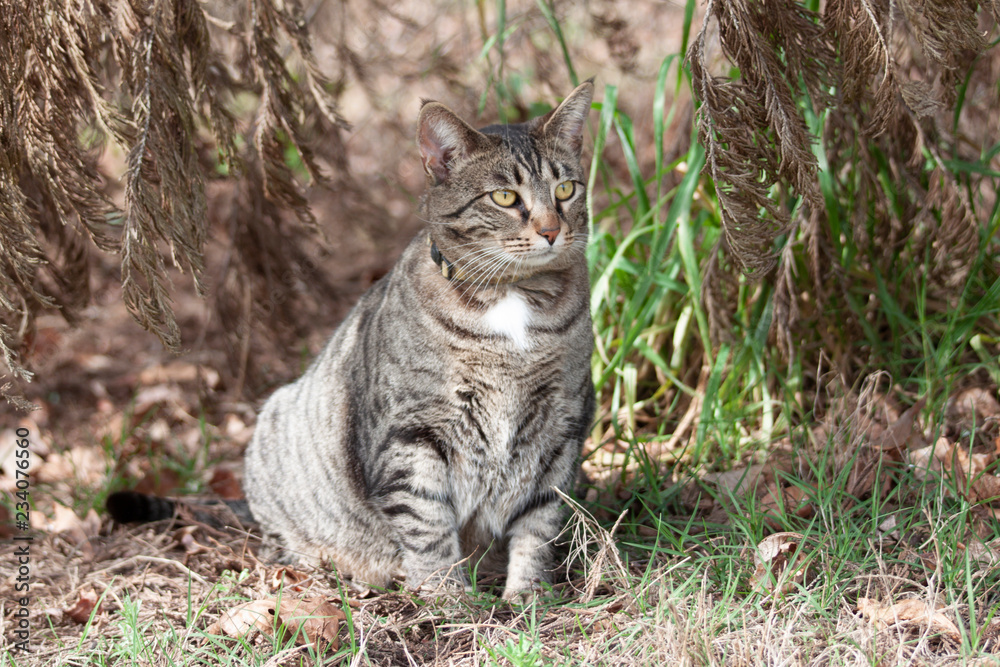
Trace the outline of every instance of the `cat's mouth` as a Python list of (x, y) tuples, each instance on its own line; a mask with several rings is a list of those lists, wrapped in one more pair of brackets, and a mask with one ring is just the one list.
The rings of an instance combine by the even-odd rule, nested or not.
[(533, 248), (524, 253), (515, 255), (521, 266), (535, 268), (547, 265), (558, 257), (563, 251), (564, 247), (548, 247), (544, 248)]

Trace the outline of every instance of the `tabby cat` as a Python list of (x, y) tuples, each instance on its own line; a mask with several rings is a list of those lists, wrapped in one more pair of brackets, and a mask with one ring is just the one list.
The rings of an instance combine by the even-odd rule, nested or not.
[(417, 141), (429, 185), (420, 212), (429, 225), (405, 250), (394, 269), (362, 297), (300, 380), (277, 390), (265, 404), (246, 453), (244, 486), (251, 511), (264, 530), (292, 554), (335, 564), (340, 572), (380, 587), (401, 576), (410, 587), (469, 586), (468, 566), (488, 550), (506, 560), (505, 599), (528, 595), (547, 579), (553, 541), (564, 523), (563, 508), (555, 489), (570, 490), (595, 404), (589, 364), (593, 345), (585, 248), (587, 238), (585, 177), (581, 162), (582, 135), (594, 91), (590, 80), (576, 88), (554, 111), (526, 123), (488, 126), (477, 131), (440, 103), (425, 102), (419, 114)]

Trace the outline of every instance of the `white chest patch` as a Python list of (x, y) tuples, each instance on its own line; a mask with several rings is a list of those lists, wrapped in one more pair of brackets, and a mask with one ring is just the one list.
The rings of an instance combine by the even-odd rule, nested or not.
[(527, 327), (530, 321), (530, 309), (524, 298), (516, 292), (511, 292), (487, 311), (484, 318), (487, 327), (492, 333), (506, 336), (512, 340), (516, 346), (522, 349), (527, 349), (528, 345)]

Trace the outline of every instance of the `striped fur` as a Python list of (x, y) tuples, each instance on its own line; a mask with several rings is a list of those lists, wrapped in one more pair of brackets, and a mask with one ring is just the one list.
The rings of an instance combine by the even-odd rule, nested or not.
[[(265, 404), (246, 454), (245, 487), (252, 512), (264, 529), (294, 554), (334, 562), (343, 573), (377, 586), (402, 576), (410, 586), (470, 583), (463, 558), (476, 559), (490, 548), (507, 560), (505, 599), (537, 589), (550, 567), (551, 544), (565, 520), (555, 488), (569, 491), (594, 407), (590, 368), (592, 340), (586, 260), (585, 178), (580, 159), (583, 129), (593, 93), (592, 83), (581, 84), (554, 112), (526, 124), (473, 129), (439, 103), (425, 103), (419, 117), (418, 141), (429, 185), (421, 210), (429, 226), (406, 249), (394, 269), (363, 296), (316, 360), (297, 382), (279, 389)], [(500, 207), (489, 194), (505, 188), (517, 193), (517, 205)], [(454, 268), (448, 279), (428, 251), (432, 242)], [(555, 187), (568, 181), (576, 186), (566, 201), (556, 199)]]

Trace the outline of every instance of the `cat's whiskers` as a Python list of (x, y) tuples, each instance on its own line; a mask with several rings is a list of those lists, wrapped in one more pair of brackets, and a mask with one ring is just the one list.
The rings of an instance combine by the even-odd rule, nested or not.
[[(459, 272), (466, 275), (477, 275), (480, 271), (480, 264), (485, 262), (490, 263), (495, 259), (500, 258), (504, 255), (504, 251), (499, 248), (486, 248), (471, 252), (457, 259), (454, 263), (458, 268)], [(462, 265), (458, 266), (460, 262)]]
[(582, 257), (586, 258), (587, 239), (586, 235), (577, 235), (570, 244), (567, 245), (567, 250), (573, 252), (578, 252)]
[(462, 269), (463, 273), (475, 277), (463, 292), (462, 299), (471, 291), (477, 291), (492, 275), (496, 266), (500, 266), (508, 257), (508, 253), (499, 247), (494, 247), (468, 253), (463, 259), (471, 258), (475, 260), (469, 263)]
[(516, 258), (508, 253), (499, 259), (501, 260), (494, 263), (491, 267), (487, 267), (488, 273), (485, 273), (479, 281), (479, 288), (484, 288), (488, 286), (493, 288), (494, 293), (499, 289), (499, 284), (490, 284), (494, 277), (498, 275), (502, 275), (510, 265), (514, 262)]
[[(505, 253), (498, 256), (489, 258), (491, 261), (484, 266), (473, 282), (463, 293), (463, 299), (471, 290), (474, 293), (478, 292), (481, 288), (485, 287), (497, 272), (503, 269), (513, 261), (509, 254)], [(493, 285), (495, 292), (498, 285)]]
[[(456, 262), (466, 262), (478, 255), (484, 255), (490, 253), (503, 252), (503, 249), (495, 246), (491, 246), (482, 248), (467, 252), (463, 255), (460, 256), (455, 259)], [(459, 246), (455, 246), (449, 249), (449, 251), (458, 248), (474, 244), (464, 244)], [(478, 246), (482, 242), (475, 242)]]

